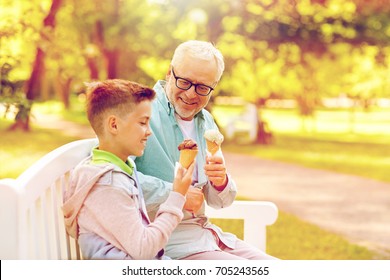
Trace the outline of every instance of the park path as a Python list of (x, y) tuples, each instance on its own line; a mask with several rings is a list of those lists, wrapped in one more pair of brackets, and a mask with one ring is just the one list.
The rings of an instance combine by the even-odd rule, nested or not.
[(35, 113), (34, 111), (33, 118), (31, 119), (31, 123), (40, 127), (61, 131), (65, 135), (71, 136), (80, 139), (95, 137), (95, 133), (89, 125), (83, 125), (67, 121), (56, 115), (45, 114)]
[(246, 155), (224, 153), (228, 169), (237, 183), (239, 196), (245, 197), (257, 200), (266, 200), (274, 202), (280, 210), (289, 213), (329, 231), (339, 234), (353, 243), (366, 247), (383, 255), (386, 259), (390, 259), (390, 184), (355, 176), (308, 168), (293, 164), (258, 158)]
[[(308, 168), (297, 165), (270, 160), (262, 159), (247, 155), (224, 152), (228, 170), (237, 183), (239, 196), (256, 200), (266, 200), (274, 202), (280, 210), (295, 215), (301, 219), (342, 236), (348, 240), (377, 252), (385, 258), (390, 260), (390, 184), (355, 176)], [(65, 134), (82, 139), (95, 136), (90, 126), (80, 125), (66, 121), (54, 116), (44, 115), (35, 115), (34, 124), (42, 127), (60, 130)]]

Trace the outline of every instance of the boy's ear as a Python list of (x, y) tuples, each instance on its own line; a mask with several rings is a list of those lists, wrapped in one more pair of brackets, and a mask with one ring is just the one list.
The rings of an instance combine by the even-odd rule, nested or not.
[(108, 131), (112, 134), (117, 134), (118, 129), (118, 125), (117, 121), (118, 121), (117, 117), (114, 115), (110, 115), (107, 120), (108, 127)]

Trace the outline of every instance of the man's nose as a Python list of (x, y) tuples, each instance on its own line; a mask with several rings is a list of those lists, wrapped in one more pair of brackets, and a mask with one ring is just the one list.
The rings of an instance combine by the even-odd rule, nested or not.
[(195, 89), (195, 85), (193, 85), (188, 89), (186, 90), (186, 94), (188, 98), (193, 98), (197, 97), (197, 94)]

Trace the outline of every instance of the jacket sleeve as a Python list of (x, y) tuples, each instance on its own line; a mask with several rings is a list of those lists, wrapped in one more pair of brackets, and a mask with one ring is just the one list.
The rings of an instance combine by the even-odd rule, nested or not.
[(211, 185), (210, 181), (205, 185), (203, 189), (205, 197), (206, 200), (208, 205), (216, 209), (225, 208), (231, 205), (235, 199), (237, 192), (236, 184), (229, 174), (228, 175), (228, 183), (224, 190), (223, 191), (219, 191), (217, 190)]
[(147, 210), (150, 219), (153, 220), (161, 204), (165, 202), (173, 188), (173, 183), (165, 181), (153, 176), (145, 175), (138, 171), (138, 177), (139, 183), (142, 187), (143, 192)]
[(126, 252), (122, 251), (95, 233), (89, 233), (91, 232), (87, 233), (79, 234), (78, 243), (80, 247), (82, 253), (83, 259), (90, 260), (101, 260), (105, 259), (112, 260), (117, 260), (132, 259)]

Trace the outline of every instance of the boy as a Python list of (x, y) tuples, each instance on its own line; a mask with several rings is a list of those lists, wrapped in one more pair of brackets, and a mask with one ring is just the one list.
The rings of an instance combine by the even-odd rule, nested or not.
[[(84, 238), (93, 238), (99, 236), (113, 245), (123, 253), (115, 258), (138, 259), (146, 259), (161, 258), (163, 254), (163, 248), (166, 244), (170, 235), (183, 217), (182, 208), (185, 201), (185, 195), (191, 183), (194, 164), (189, 167), (187, 171), (179, 167), (173, 186), (173, 190), (164, 204), (160, 206), (158, 214), (154, 222), (150, 223), (145, 207), (145, 203), (136, 177), (135, 164), (127, 158), (131, 155), (141, 156), (144, 151), (147, 139), (151, 134), (149, 123), (151, 115), (151, 103), (155, 96), (155, 92), (149, 88), (133, 82), (117, 79), (91, 83), (87, 91), (87, 111), (88, 119), (99, 140), (99, 146), (92, 150), (92, 155), (78, 165), (72, 173), (70, 189), (65, 193), (63, 208), (67, 232), (74, 238), (78, 240), (84, 258), (99, 258), (99, 252), (90, 252), (87, 247), (83, 245)], [(105, 257), (110, 257), (109, 252), (100, 252)], [(98, 248), (104, 251), (106, 248)]]

